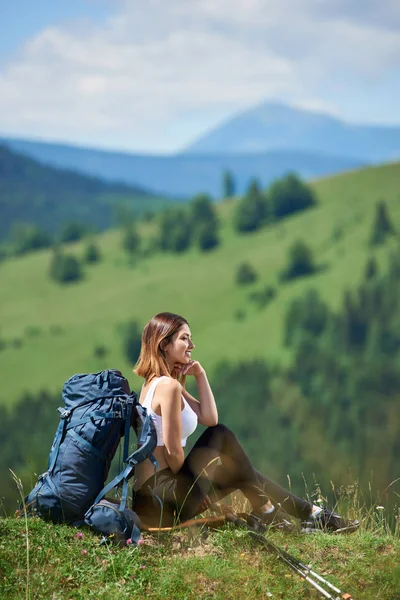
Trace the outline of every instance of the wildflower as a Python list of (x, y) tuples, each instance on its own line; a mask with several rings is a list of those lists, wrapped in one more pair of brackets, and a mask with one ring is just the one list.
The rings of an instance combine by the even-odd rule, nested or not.
[(81, 532), (77, 532), (76, 537), (76, 539), (82, 539), (83, 535), (83, 533)]
[(129, 545), (133, 544), (132, 543), (132, 539), (130, 538), (126, 540), (126, 544)]
[(144, 540), (141, 538), (140, 538), (137, 543), (138, 546), (139, 544), (139, 546), (144, 544)]
[(140, 570), (144, 570), (146, 567), (143, 563), (140, 567)]
[(84, 548), (81, 552), (82, 555), (86, 555), (87, 554), (87, 550), (85, 549)]

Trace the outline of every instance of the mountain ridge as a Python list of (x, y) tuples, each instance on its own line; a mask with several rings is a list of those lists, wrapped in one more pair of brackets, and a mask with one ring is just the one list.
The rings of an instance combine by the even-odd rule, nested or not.
[(204, 134), (184, 149), (183, 153), (207, 153), (218, 152), (222, 148), (228, 148), (231, 153), (277, 150), (278, 149), (311, 152), (360, 159), (370, 162), (382, 162), (400, 157), (400, 126), (352, 124), (331, 115), (318, 111), (313, 111), (290, 106), (282, 103), (266, 101), (235, 115)]
[(169, 155), (152, 155), (120, 152), (62, 144), (26, 140), (19, 138), (0, 138), (0, 142), (17, 152), (25, 154), (44, 164), (59, 168), (70, 169), (105, 180), (140, 186), (155, 193), (187, 198), (202, 192), (208, 193), (215, 197), (221, 197), (223, 172), (230, 169), (236, 181), (236, 193), (243, 193), (252, 178), (257, 178), (263, 186), (267, 186), (272, 180), (283, 175), (289, 171), (295, 171), (302, 177), (307, 179), (332, 174), (366, 165), (367, 161), (343, 158), (339, 156), (321, 156), (309, 153), (280, 150), (264, 153), (246, 154), (242, 155), (231, 153), (202, 154), (184, 153)]
[(90, 227), (102, 229), (112, 226), (117, 203), (124, 203), (133, 211), (142, 212), (160, 200), (143, 188), (129, 186), (123, 183), (109, 182), (71, 170), (45, 165), (31, 157), (14, 151), (0, 144), (0, 239), (7, 239), (13, 226), (18, 223), (31, 223), (50, 233), (55, 233), (65, 221), (79, 221)]

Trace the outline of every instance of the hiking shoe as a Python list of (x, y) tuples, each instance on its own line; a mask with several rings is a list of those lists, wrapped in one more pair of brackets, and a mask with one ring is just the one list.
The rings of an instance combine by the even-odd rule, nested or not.
[(301, 533), (309, 534), (316, 533), (326, 532), (338, 534), (341, 533), (354, 533), (359, 527), (361, 523), (357, 520), (352, 520), (346, 519), (338, 514), (329, 510), (326, 508), (322, 508), (320, 512), (315, 515), (311, 514), (306, 520), (301, 522)]
[(265, 531), (266, 528), (272, 528), (289, 533), (294, 531), (295, 525), (283, 517), (280, 509), (275, 507), (272, 509), (267, 511), (255, 510), (246, 516), (247, 523), (256, 531)]

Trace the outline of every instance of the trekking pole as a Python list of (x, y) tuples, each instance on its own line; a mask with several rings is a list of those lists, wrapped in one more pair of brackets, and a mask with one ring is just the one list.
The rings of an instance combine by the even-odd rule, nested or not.
[[(226, 513), (225, 517), (227, 521), (231, 522), (236, 526), (243, 527), (247, 529), (251, 535), (263, 543), (264, 546), (272, 551), (295, 572), (303, 579), (312, 585), (321, 595), (329, 600), (353, 600), (352, 595), (343, 592), (320, 575), (281, 548), (277, 546), (270, 541), (263, 535), (257, 532), (248, 524), (246, 520), (233, 513)], [(334, 595), (319, 584), (322, 584), (334, 592), (339, 595)]]
[[(340, 600), (349, 599), (353, 598), (349, 594), (345, 594), (338, 588), (314, 571), (308, 566), (303, 564), (295, 558), (280, 548), (268, 541), (263, 535), (253, 531), (249, 531), (249, 534), (258, 539), (267, 547), (274, 551), (278, 556), (282, 560), (294, 571), (300, 575), (300, 577), (307, 581), (312, 585), (326, 598), (330, 600)], [(328, 591), (323, 588), (315, 579), (317, 580), (340, 596), (334, 596)]]

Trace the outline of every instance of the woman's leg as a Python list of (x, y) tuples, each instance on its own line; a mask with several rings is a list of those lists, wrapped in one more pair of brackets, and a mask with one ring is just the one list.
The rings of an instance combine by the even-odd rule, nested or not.
[[(232, 443), (235, 436), (224, 425), (217, 425), (204, 431), (187, 456), (182, 467), (178, 473), (174, 474), (168, 469), (162, 470), (145, 482), (133, 496), (133, 508), (146, 524), (154, 526), (160, 524), (167, 526), (178, 520), (186, 520), (197, 514), (206, 495), (212, 495), (218, 488), (218, 495), (214, 499), (222, 497), (240, 486), (238, 480), (238, 473), (252, 471), (252, 467), (245, 454), (238, 443)], [(252, 503), (258, 506), (264, 504), (259, 499), (257, 489), (259, 482), (255, 477), (254, 484), (249, 491)], [(161, 499), (162, 513), (157, 508), (157, 498)]]
[(312, 505), (283, 488), (254, 469), (247, 455), (234, 434), (226, 426), (219, 424), (204, 431), (187, 457), (181, 471), (187, 474), (190, 479), (197, 480), (198, 485), (204, 495), (209, 495), (214, 500), (221, 498), (230, 493), (235, 489), (240, 489), (251, 502), (253, 509), (261, 508), (270, 498), (274, 504), (280, 505), (288, 513), (299, 518), (307, 518), (311, 511)]
[(236, 489), (240, 489), (249, 500), (254, 510), (260, 508), (271, 498), (274, 503), (279, 504), (291, 515), (302, 518), (307, 518), (311, 510), (311, 505), (270, 480), (254, 469), (247, 455), (232, 431), (221, 424), (212, 427), (208, 427), (198, 439), (186, 458), (180, 471), (175, 475), (168, 469), (162, 471), (144, 484), (134, 499), (134, 508), (140, 516), (146, 512), (145, 522), (149, 523), (150, 513), (155, 510), (153, 499), (160, 498), (163, 504), (162, 515), (154, 518), (161, 520), (163, 525), (169, 525), (175, 520), (186, 520), (197, 514), (204, 497), (208, 495), (214, 500), (222, 498)]
[(297, 518), (303, 519), (307, 519), (311, 512), (313, 505), (304, 499), (297, 496), (287, 490), (275, 482), (263, 475), (259, 471), (255, 470), (261, 485), (265, 493), (271, 500), (274, 505), (279, 505), (287, 513)]
[(178, 521), (179, 502), (177, 502), (177, 475), (173, 473), (170, 469), (163, 469), (144, 482), (140, 489), (133, 492), (132, 504), (132, 508), (138, 515), (144, 524), (151, 527), (172, 526)]

